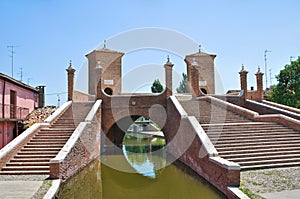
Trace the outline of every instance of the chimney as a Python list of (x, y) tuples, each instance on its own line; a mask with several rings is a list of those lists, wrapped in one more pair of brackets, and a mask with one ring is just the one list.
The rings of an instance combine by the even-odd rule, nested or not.
[(174, 64), (171, 63), (170, 60), (169, 56), (168, 56), (166, 64), (164, 66), (165, 70), (165, 74), (166, 88), (166, 92), (167, 96), (172, 96), (172, 69), (174, 65)]
[(38, 108), (41, 108), (45, 106), (45, 95), (44, 90), (45, 86), (37, 86), (36, 88), (38, 91)]
[(258, 99), (256, 100), (261, 101), (263, 100), (263, 73), (261, 72), (259, 66), (258, 68), (258, 72), (254, 75), (256, 75), (257, 87)]
[(240, 83), (241, 89), (243, 92), (243, 98), (246, 98), (247, 94), (247, 73), (249, 72), (244, 69), (244, 65), (242, 65), (242, 70), (239, 72), (240, 76)]
[(72, 67), (72, 63), (71, 60), (69, 66), (66, 70), (67, 71), (68, 83), (68, 101), (71, 101), (73, 99), (74, 83), (74, 74), (76, 70)]

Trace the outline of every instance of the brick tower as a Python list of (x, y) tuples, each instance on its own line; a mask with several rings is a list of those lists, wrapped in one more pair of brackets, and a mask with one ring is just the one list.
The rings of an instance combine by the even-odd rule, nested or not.
[(95, 50), (88, 54), (86, 56), (88, 60), (88, 74), (89, 82), (88, 86), (89, 94), (94, 95), (96, 94), (96, 89), (97, 81), (100, 79), (98, 69), (100, 67), (102, 72), (101, 83), (101, 88), (106, 94), (111, 95), (120, 95), (122, 87), (121, 83), (122, 71), (121, 67), (122, 57), (125, 53), (115, 51), (108, 49), (104, 46), (102, 49)]
[(188, 55), (185, 57), (185, 61), (187, 65), (187, 73), (188, 79), (190, 82), (192, 73), (192, 67), (193, 69), (192, 63), (195, 62), (197, 63), (197, 67), (196, 67), (199, 73), (199, 89), (205, 94), (215, 94), (215, 77), (214, 60), (216, 56), (216, 55), (209, 54), (202, 52), (200, 47), (199, 52), (192, 54)]

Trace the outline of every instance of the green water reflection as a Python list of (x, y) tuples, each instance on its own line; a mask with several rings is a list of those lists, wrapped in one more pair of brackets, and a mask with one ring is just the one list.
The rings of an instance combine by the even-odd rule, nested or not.
[[(156, 148), (154, 142), (150, 148), (149, 144), (149, 140), (145, 139), (136, 146), (136, 141), (139, 139), (133, 138), (124, 143), (123, 150), (124, 155), (106, 155), (95, 161), (65, 183), (62, 186), (57, 197), (62, 199), (69, 198), (88, 198), (111, 199), (146, 199), (150, 198), (161, 199), (196, 199), (201, 198), (210, 199), (225, 198), (201, 178), (196, 176), (194, 172), (189, 169), (181, 163), (177, 162), (165, 167), (166, 163), (166, 155), (165, 150), (162, 150), (163, 144)], [(131, 167), (133, 172), (123, 172), (112, 168), (106, 165), (103, 160), (107, 162), (112, 161), (117, 163), (125, 167)], [(159, 153), (148, 153), (154, 149)]]

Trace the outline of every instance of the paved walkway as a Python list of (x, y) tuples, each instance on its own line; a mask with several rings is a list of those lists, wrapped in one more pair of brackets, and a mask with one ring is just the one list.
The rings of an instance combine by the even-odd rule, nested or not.
[(3, 199), (30, 199), (35, 193), (43, 183), (43, 181), (24, 181), (18, 180), (16, 181), (0, 181), (0, 198)]
[(296, 189), (298, 190), (290, 190), (278, 192), (268, 193), (260, 194), (267, 199), (296, 199), (300, 198), (300, 189)]

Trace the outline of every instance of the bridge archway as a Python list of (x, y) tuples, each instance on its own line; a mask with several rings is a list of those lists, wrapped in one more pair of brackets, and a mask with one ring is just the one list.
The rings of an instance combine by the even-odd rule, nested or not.
[[(119, 147), (121, 147), (126, 132), (131, 125), (134, 124), (137, 119), (141, 117), (144, 117), (148, 119), (148, 118), (142, 115), (130, 115), (132, 116), (127, 116), (115, 122), (108, 131), (106, 135), (109, 140), (115, 145)], [(154, 120), (153, 122), (157, 124)]]

